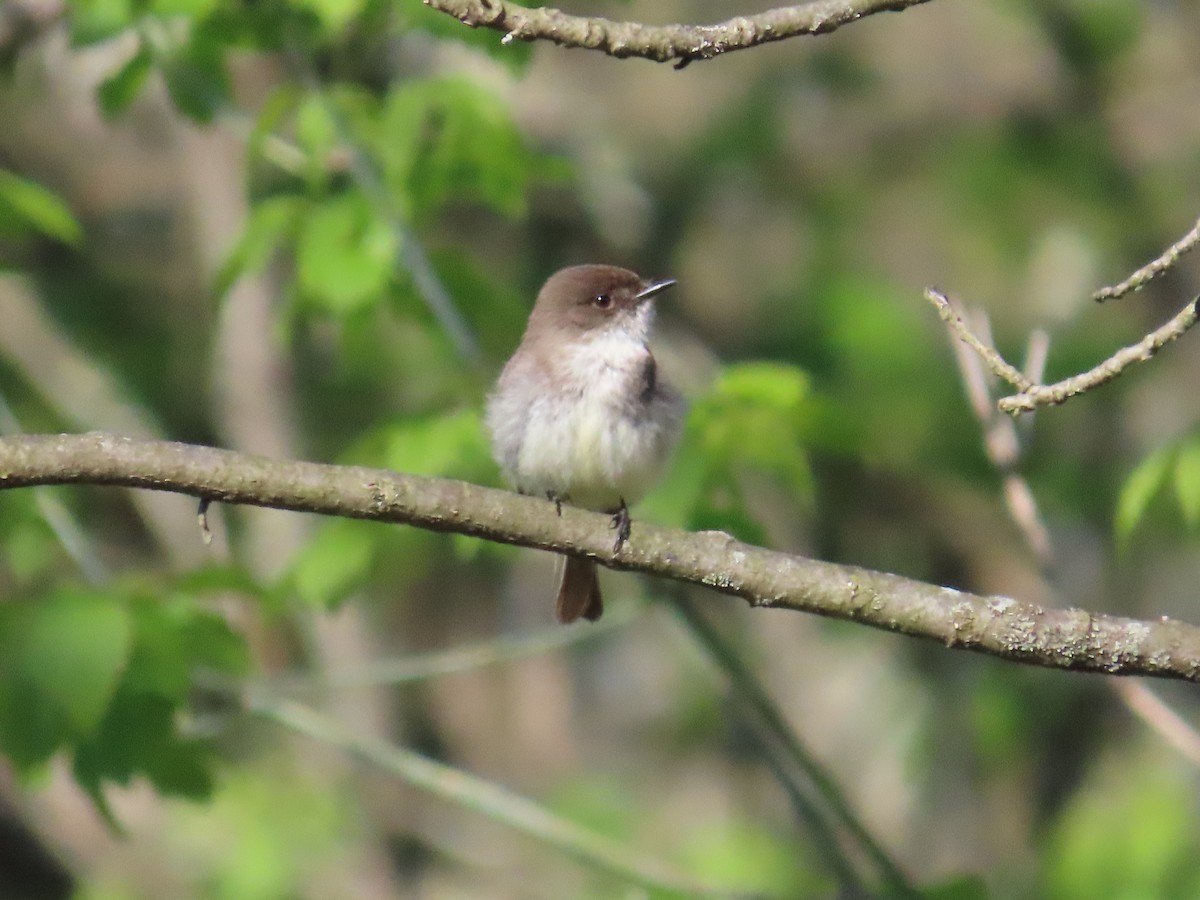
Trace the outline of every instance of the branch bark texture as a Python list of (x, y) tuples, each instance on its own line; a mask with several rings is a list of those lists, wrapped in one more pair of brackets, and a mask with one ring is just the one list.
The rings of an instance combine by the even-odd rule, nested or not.
[(710, 59), (721, 54), (802, 35), (812, 35), (830, 32), (845, 24), (879, 12), (902, 10), (928, 0), (823, 0), (768, 10), (754, 15), (738, 17), (713, 25), (676, 24), (659, 26), (572, 15), (553, 8), (530, 8), (504, 0), (424, 0), (426, 5), (454, 17), (470, 27), (484, 27), (505, 33), (504, 40), (549, 41), (561, 46), (594, 49), (618, 58), (639, 57), (659, 62), (675, 61), (680, 68), (693, 60)]
[(1143, 621), (1070, 609), (1043, 608), (1004, 597), (976, 595), (871, 570), (808, 559), (741, 543), (721, 532), (688, 533), (636, 522), (630, 542), (614, 556), (608, 516), (564, 506), (560, 517), (548, 501), (456, 481), (365, 468), (277, 460), (207, 447), (90, 433), (79, 435), (33, 435), (0, 438), (0, 490), (46, 484), (112, 485), (174, 492), (212, 501), (407, 524), (438, 531), (454, 532), (499, 542), (589, 557), (604, 565), (703, 586), (747, 600), (752, 606), (791, 609), (852, 621), (1006, 659), (1055, 668), (1115, 674), (1156, 676), (1200, 682), (1200, 627), (1172, 620)]

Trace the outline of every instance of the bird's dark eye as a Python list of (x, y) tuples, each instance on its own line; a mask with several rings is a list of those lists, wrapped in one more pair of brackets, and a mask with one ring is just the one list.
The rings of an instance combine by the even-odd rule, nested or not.
[(592, 304), (599, 309), (607, 309), (611, 307), (613, 301), (611, 295), (607, 293), (603, 293), (597, 295), (592, 298)]

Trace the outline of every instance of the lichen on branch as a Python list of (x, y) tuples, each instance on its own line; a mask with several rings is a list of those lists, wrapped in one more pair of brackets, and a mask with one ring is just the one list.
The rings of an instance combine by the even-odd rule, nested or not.
[(0, 490), (51, 484), (109, 485), (168, 491), (206, 500), (397, 523), (591, 558), (604, 565), (705, 587), (747, 600), (752, 606), (809, 612), (1038, 666), (1112, 674), (1146, 675), (1200, 682), (1200, 627), (1169, 619), (1142, 621), (1072, 609), (1045, 608), (1004, 597), (982, 596), (879, 572), (800, 557), (745, 544), (721, 532), (690, 533), (636, 522), (630, 542), (614, 555), (608, 516), (566, 506), (557, 516), (552, 502), (461, 482), (366, 468), (279, 460), (208, 447), (92, 433), (79, 435), (26, 435), (0, 438)]
[(493, 29), (504, 34), (504, 40), (547, 41), (563, 46), (597, 50), (617, 58), (639, 57), (659, 62), (675, 62), (678, 69), (695, 60), (710, 59), (729, 52), (798, 36), (828, 33), (847, 23), (881, 12), (902, 10), (929, 0), (823, 0), (772, 9), (749, 16), (738, 16), (714, 25), (654, 25), (574, 15), (549, 7), (531, 8), (503, 0), (424, 0), (426, 5), (454, 17), (467, 26)]

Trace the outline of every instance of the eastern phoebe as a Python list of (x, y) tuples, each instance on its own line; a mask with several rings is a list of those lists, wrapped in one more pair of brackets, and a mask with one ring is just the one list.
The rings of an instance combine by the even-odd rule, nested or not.
[[(628, 537), (630, 528), (627, 504), (639, 500), (661, 473), (679, 437), (686, 408), (681, 397), (659, 374), (647, 341), (654, 315), (653, 297), (676, 283), (672, 280), (648, 281), (628, 270), (608, 265), (584, 265), (563, 269), (549, 278), (539, 293), (521, 343), (505, 367), (487, 403), (486, 423), (491, 435), (493, 453), (507, 480), (520, 492), (614, 514), (613, 527), (617, 529), (616, 553)], [(591, 559), (567, 556), (556, 603), (556, 618), (565, 625), (581, 617), (594, 621), (603, 613), (596, 566)]]

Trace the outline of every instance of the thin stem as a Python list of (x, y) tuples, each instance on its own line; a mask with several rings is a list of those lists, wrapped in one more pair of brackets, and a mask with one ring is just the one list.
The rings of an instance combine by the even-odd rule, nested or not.
[(644, 857), (621, 844), (560, 817), (537, 804), (498, 785), (376, 737), (352, 733), (333, 719), (304, 704), (262, 695), (247, 698), (249, 712), (296, 732), (330, 745), (369, 762), (427, 792), (487, 816), (515, 830), (549, 844), (586, 865), (651, 890), (665, 891), (686, 896), (727, 897), (732, 893), (701, 884), (656, 861)]
[(744, 705), (761, 721), (772, 738), (779, 742), (789, 760), (803, 772), (842, 826), (876, 867), (889, 893), (895, 896), (916, 896), (903, 872), (865, 827), (825, 768), (804, 745), (741, 657), (715, 630), (680, 592), (672, 592), (670, 596), (674, 607), (692, 635), (729, 679), (731, 688)]
[(644, 612), (644, 606), (633, 604), (608, 611), (602, 620), (594, 624), (572, 628), (555, 627), (526, 635), (503, 636), (481, 643), (441, 651), (382, 660), (356, 668), (333, 670), (316, 675), (305, 673), (287, 674), (271, 678), (264, 686), (276, 691), (313, 690), (329, 688), (342, 689), (402, 685), (452, 674), (457, 674), (538, 654), (601, 638), (625, 628)]
[(1093, 294), (1093, 299), (1099, 302), (1120, 297), (1127, 293), (1139, 290), (1148, 282), (1173, 267), (1182, 255), (1200, 244), (1200, 219), (1191, 230), (1154, 260), (1132, 273), (1128, 278), (1116, 285), (1103, 288)]

